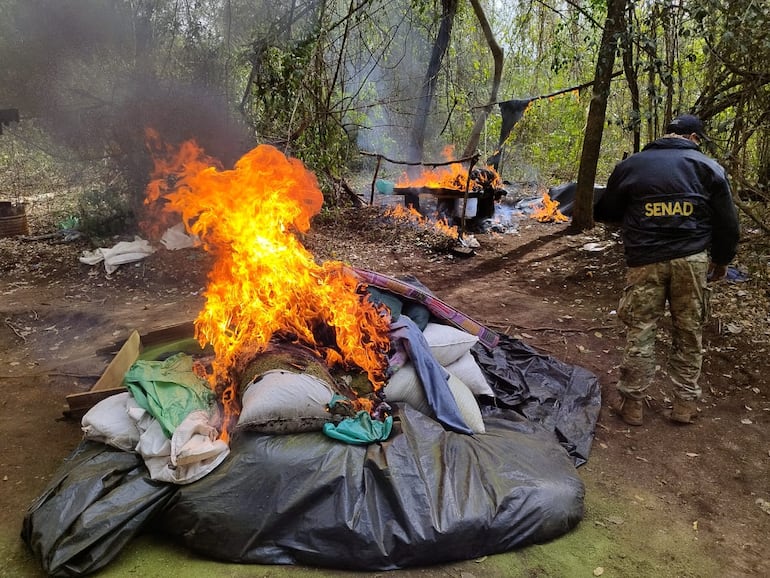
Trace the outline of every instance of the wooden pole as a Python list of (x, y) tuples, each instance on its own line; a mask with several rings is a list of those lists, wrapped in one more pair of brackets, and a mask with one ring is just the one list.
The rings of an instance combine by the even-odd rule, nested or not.
[(376, 167), (371, 185), (370, 206), (373, 205), (375, 190), (376, 182), (381, 163), (381, 157), (379, 154), (377, 157), (377, 162)]
[(465, 232), (466, 211), (469, 192), (472, 170), (479, 158), (479, 154), (475, 154), (470, 158), (468, 172), (464, 194), (461, 218), (461, 228), (459, 238), (463, 239)]

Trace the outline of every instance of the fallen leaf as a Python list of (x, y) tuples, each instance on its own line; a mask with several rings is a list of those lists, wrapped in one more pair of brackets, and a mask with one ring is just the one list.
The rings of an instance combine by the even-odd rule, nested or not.
[(727, 332), (733, 334), (738, 334), (742, 332), (743, 328), (740, 324), (736, 323), (729, 323), (724, 326), (724, 327)]

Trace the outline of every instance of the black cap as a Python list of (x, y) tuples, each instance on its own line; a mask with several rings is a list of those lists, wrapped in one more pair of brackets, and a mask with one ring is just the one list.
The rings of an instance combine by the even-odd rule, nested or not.
[(700, 138), (704, 140), (708, 140), (704, 130), (703, 122), (696, 116), (688, 114), (677, 116), (668, 126), (665, 132), (681, 135), (689, 135), (694, 133)]

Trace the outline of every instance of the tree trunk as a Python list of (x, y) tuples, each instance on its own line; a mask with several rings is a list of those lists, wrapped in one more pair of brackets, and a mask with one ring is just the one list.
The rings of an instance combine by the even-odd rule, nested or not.
[(639, 152), (641, 148), (641, 105), (638, 75), (633, 50), (633, 8), (629, 7), (625, 24), (625, 30), (622, 40), (622, 58), (625, 76), (631, 99), (632, 117), (631, 121), (633, 137), (633, 153)]
[(664, 114), (664, 123), (667, 125), (674, 117), (674, 80), (673, 73), (678, 51), (678, 34), (676, 18), (674, 10), (672, 6), (667, 6), (663, 11), (662, 23), (664, 36), (665, 68), (660, 74), (662, 83), (665, 87)]
[(578, 174), (575, 205), (573, 215), (572, 228), (579, 230), (591, 229), (594, 225), (593, 210), (594, 186), (606, 113), (606, 107), (612, 75), (618, 39), (624, 28), (626, 0), (608, 0), (608, 12), (597, 60), (593, 90), (593, 96), (590, 103)]
[(438, 75), (449, 43), (459, 0), (442, 0), (442, 11), (440, 28), (432, 50), (431, 56), (418, 101), (415, 120), (410, 135), (410, 145), (407, 153), (409, 161), (414, 162), (422, 161), (422, 157), (427, 121), (435, 94)]
[(463, 153), (463, 157), (468, 157), (475, 153), (478, 146), (481, 134), (487, 118), (493, 106), (496, 101), (501, 80), (503, 68), (503, 50), (497, 42), (479, 0), (471, 0), (472, 6), (482, 28), (486, 40), (488, 44), (494, 60), (494, 73), (492, 87), (487, 105), (482, 108), (477, 117), (467, 144)]

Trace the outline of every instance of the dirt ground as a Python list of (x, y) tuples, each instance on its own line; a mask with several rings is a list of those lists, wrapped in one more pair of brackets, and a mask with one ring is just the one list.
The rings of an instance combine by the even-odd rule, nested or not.
[[(769, 576), (768, 541), (770, 534), (770, 339), (767, 279), (715, 285), (712, 315), (705, 334), (704, 395), (696, 425), (676, 427), (663, 416), (672, 396), (661, 385), (650, 388), (645, 425), (634, 429), (618, 420), (604, 401), (589, 462), (578, 470), (586, 485), (586, 515), (577, 529), (557, 541), (516, 552), (438, 567), (393, 572), (405, 576)], [(101, 266), (81, 265), (77, 256), (90, 247), (86, 241), (0, 239), (0, 529), (0, 576), (39, 576), (42, 572), (18, 536), (25, 511), (80, 440), (79, 422), (63, 417), (66, 394), (88, 391), (111, 358), (96, 352), (125, 339), (133, 328), (143, 332), (194, 319), (202, 304), (210, 257), (197, 248), (171, 252), (161, 248), (143, 261), (122, 266), (109, 277)], [(413, 274), (443, 300), (495, 330), (518, 338), (558, 359), (587, 368), (599, 377), (605, 399), (616, 383), (624, 340), (615, 312), (625, 267), (616, 231), (600, 226), (588, 233), (572, 234), (566, 225), (522, 219), (516, 232), (476, 234), (479, 246), (471, 257), (432, 248), (430, 240), (369, 210), (333, 212), (317, 219), (304, 242), (319, 260), (335, 259), (390, 275)], [(99, 575), (110, 576), (167, 576), (171, 567), (191, 576), (334, 576), (347, 573), (295, 568), (249, 567), (204, 561), (160, 539), (141, 538)], [(667, 333), (663, 328), (660, 350), (662, 361)]]

